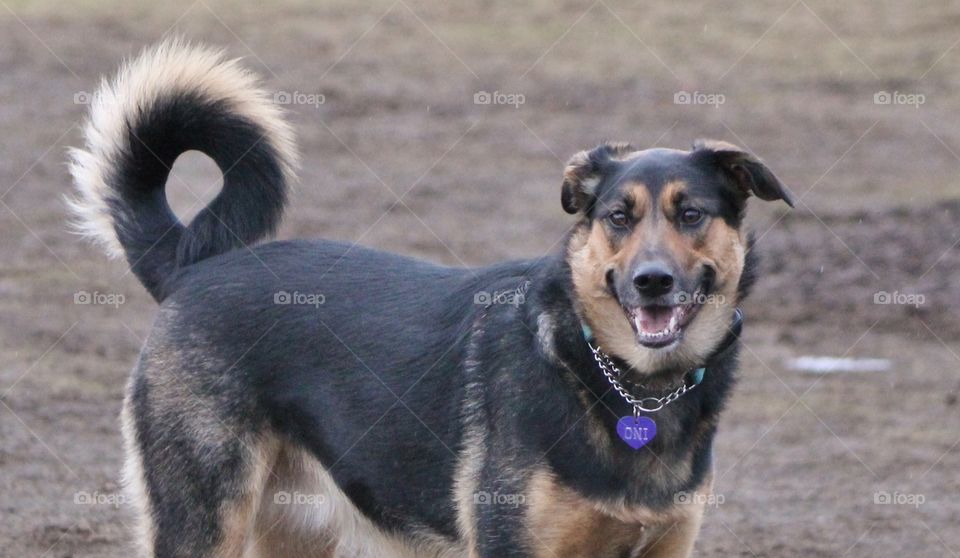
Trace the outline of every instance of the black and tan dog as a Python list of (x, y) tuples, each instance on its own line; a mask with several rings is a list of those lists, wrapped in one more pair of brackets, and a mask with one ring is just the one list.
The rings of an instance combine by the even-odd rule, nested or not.
[[(128, 484), (138, 506), (144, 555), (163, 557), (318, 556), (397, 557), (577, 557), (688, 556), (711, 484), (711, 449), (719, 413), (731, 387), (737, 350), (738, 306), (753, 279), (750, 243), (741, 226), (748, 196), (791, 202), (790, 194), (758, 159), (727, 143), (702, 141), (689, 151), (608, 144), (574, 156), (563, 174), (562, 205), (577, 221), (561, 252), (545, 258), (467, 269), (442, 267), (396, 255), (325, 241), (283, 241), (250, 247), (278, 225), (296, 160), (291, 132), (249, 73), (214, 52), (168, 41), (125, 66), (96, 96), (85, 132), (87, 146), (71, 154), (78, 194), (73, 201), (82, 229), (127, 261), (161, 309), (131, 376), (123, 412)], [(163, 188), (173, 161), (187, 149), (211, 155), (224, 173), (223, 191), (189, 223), (181, 224), (167, 204)]]

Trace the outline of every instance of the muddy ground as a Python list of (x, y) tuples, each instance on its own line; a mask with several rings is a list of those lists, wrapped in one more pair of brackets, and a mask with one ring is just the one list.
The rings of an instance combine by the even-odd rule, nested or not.
[[(762, 155), (802, 200), (794, 212), (756, 202), (750, 210), (766, 272), (749, 304), (740, 384), (722, 423), (717, 450), (716, 505), (709, 508), (697, 547), (698, 556), (829, 557), (845, 556), (936, 557), (960, 555), (960, 373), (960, 180), (960, 93), (960, 2), (829, 2), (825, 1), (636, 3), (613, 0), (517, 3), (484, 1), (457, 8), (451, 3), (398, 0), (368, 4), (283, 2), (256, 7), (209, 1), (132, 4), (101, 0), (85, 6), (6, 0), (0, 8), (0, 474), (0, 556), (129, 557), (130, 512), (116, 494), (121, 455), (117, 420), (123, 384), (151, 322), (155, 307), (131, 274), (67, 232), (62, 196), (70, 187), (64, 164), (64, 146), (77, 144), (86, 95), (124, 57), (171, 31), (223, 46), (262, 74), (269, 90), (319, 104), (289, 104), (304, 152), (302, 179), (279, 237), (332, 237), (457, 265), (475, 265), (553, 251), (570, 221), (560, 208), (558, 189), (564, 159), (605, 139), (629, 140), (639, 146), (687, 147), (695, 137), (715, 137), (743, 145)], [(177, 163), (169, 194), (181, 215), (190, 216), (219, 186), (215, 167), (202, 156), (186, 156)], [(785, 360), (805, 355), (887, 358), (895, 365), (887, 372), (816, 376), (788, 369)], [(474, 94), (497, 91), (523, 104), (474, 104)], [(83, 293), (108, 295), (115, 304), (83, 304)], [(675, 103), (683, 91), (711, 104)]]

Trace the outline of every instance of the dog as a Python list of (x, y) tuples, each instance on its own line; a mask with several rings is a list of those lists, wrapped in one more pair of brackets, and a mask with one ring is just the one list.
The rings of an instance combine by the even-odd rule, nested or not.
[[(339, 242), (294, 240), (256, 244), (276, 230), (299, 162), (291, 128), (252, 74), (214, 50), (172, 39), (145, 51), (100, 87), (84, 129), (85, 147), (72, 150), (70, 168), (77, 189), (70, 201), (79, 229), (126, 262), (160, 308), (130, 377), (122, 412), (126, 486), (136, 504), (141, 555), (159, 557), (669, 557), (690, 555), (712, 484), (712, 446), (718, 418), (733, 385), (742, 317), (738, 308), (756, 277), (756, 257), (744, 221), (748, 197), (793, 204), (792, 194), (755, 155), (725, 142), (700, 140), (689, 150), (635, 148), (611, 142), (573, 156), (562, 173), (561, 206), (574, 220), (561, 250), (545, 257), (474, 268), (452, 268)], [(167, 204), (164, 187), (175, 159), (189, 149), (211, 156), (223, 173), (223, 191), (186, 225), (180, 222)]]

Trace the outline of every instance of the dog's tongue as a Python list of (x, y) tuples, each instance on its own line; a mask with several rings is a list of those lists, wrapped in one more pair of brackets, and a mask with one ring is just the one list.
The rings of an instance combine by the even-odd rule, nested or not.
[(635, 315), (635, 319), (638, 330), (642, 333), (657, 333), (668, 329), (671, 325), (671, 320), (677, 307), (661, 306), (649, 306), (638, 309)]

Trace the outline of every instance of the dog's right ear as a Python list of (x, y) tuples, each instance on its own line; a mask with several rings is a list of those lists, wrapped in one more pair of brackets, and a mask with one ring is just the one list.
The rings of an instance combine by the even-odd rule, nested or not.
[(568, 162), (565, 168), (562, 185), (561, 202), (564, 210), (571, 215), (580, 212), (587, 212), (595, 200), (596, 189), (602, 180), (604, 172), (609, 162), (634, 150), (629, 144), (621, 143), (605, 143), (589, 151), (582, 151), (574, 155)]

